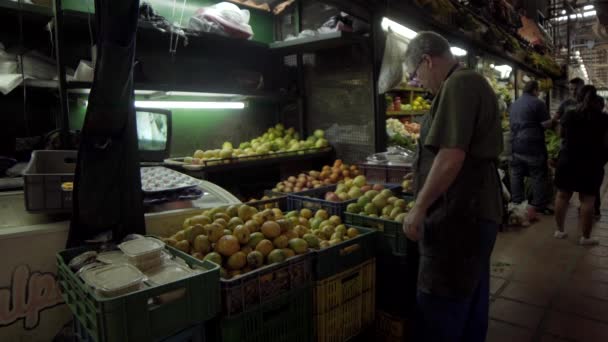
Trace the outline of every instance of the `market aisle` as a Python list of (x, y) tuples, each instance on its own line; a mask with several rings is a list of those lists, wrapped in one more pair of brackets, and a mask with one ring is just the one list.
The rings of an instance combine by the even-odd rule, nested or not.
[(569, 234), (568, 240), (558, 240), (553, 238), (554, 222), (552, 217), (545, 217), (531, 227), (499, 233), (497, 244), (493, 255), (492, 268), (490, 323), (488, 342), (541, 342), (564, 341), (597, 342), (608, 341), (608, 209), (608, 194), (604, 189), (603, 216), (595, 226), (592, 235), (600, 239), (600, 245), (593, 247), (582, 247), (576, 244), (579, 234), (576, 224), (577, 209), (573, 207), (569, 213), (566, 230)]

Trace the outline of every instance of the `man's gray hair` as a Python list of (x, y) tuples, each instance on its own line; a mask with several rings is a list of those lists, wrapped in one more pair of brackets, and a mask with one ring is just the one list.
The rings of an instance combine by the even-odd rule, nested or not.
[(424, 54), (428, 55), (432, 57), (451, 56), (450, 45), (448, 41), (443, 36), (431, 31), (418, 32), (418, 35), (410, 41), (405, 54), (405, 63), (408, 71), (413, 73)]

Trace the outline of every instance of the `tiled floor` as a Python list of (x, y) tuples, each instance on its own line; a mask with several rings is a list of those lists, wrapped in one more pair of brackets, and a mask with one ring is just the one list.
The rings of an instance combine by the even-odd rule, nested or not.
[[(596, 223), (592, 235), (601, 239), (601, 245), (594, 247), (580, 247), (576, 242), (580, 235), (577, 225), (577, 211), (574, 209), (569, 212), (566, 231), (570, 234), (567, 240), (557, 240), (552, 237), (555, 225), (552, 217), (544, 217), (538, 222), (528, 228), (514, 229), (499, 234), (493, 256), (490, 319), (487, 342), (549, 342), (566, 341), (589, 342), (608, 342), (608, 211), (604, 212), (602, 219)], [(608, 196), (605, 196), (604, 205), (608, 206)]]

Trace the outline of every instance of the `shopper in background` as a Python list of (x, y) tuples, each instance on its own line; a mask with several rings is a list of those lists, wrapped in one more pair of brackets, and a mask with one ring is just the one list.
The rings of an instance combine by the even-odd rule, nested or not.
[(576, 100), (578, 91), (585, 85), (583, 80), (577, 77), (570, 80), (568, 85), (569, 91), (569, 98), (563, 101), (558, 108), (557, 113), (557, 117), (558, 119), (562, 117), (567, 109), (571, 109), (572, 107), (576, 107), (577, 102)]
[(545, 129), (553, 126), (558, 120), (550, 117), (545, 103), (538, 98), (540, 91), (538, 81), (530, 81), (525, 85), (522, 96), (511, 105), (510, 112), (510, 126), (512, 138), (511, 184), (512, 202), (519, 205), (526, 199), (524, 181), (526, 176), (530, 177), (532, 189), (532, 199), (530, 205), (535, 211), (547, 214), (554, 214), (547, 206), (551, 202), (549, 190), (548, 173), (548, 155), (545, 140)]
[(579, 226), (583, 234), (578, 242), (582, 245), (597, 245), (598, 240), (590, 237), (593, 221), (593, 208), (597, 191), (601, 185), (603, 178), (604, 157), (606, 149), (606, 135), (608, 131), (608, 117), (602, 114), (601, 101), (597, 95), (595, 87), (588, 85), (580, 89), (577, 99), (578, 103), (575, 109), (567, 110), (561, 120), (562, 147), (558, 159), (555, 178), (555, 184), (558, 190), (555, 204), (557, 229), (553, 235), (557, 238), (562, 239), (568, 236), (564, 229), (565, 216), (573, 192), (578, 192), (581, 205), (579, 215)]
[(502, 202), (500, 181), (497, 172), (497, 160), (503, 148), (502, 141), (501, 119), (495, 93), (483, 76), (473, 71), (462, 69), (451, 53), (448, 41), (434, 32), (420, 32), (409, 44), (404, 59), (410, 73), (435, 95), (431, 109), (422, 126), (415, 169), (416, 202), (404, 222), (403, 229), (409, 238), (420, 243), (420, 267), (418, 285), (419, 328), (417, 341), (434, 342), (464, 341), (471, 342), (485, 341), (488, 321), (489, 279), (489, 263), (499, 225), (502, 221)]

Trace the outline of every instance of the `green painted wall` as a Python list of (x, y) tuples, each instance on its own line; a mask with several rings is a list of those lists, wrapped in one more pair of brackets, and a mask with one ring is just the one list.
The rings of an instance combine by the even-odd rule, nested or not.
[[(253, 28), (254, 34), (253, 40), (265, 43), (273, 42), (274, 18), (272, 14), (254, 10), (250, 10), (250, 24)], [(151, 4), (155, 11), (166, 18), (170, 21), (178, 21), (181, 14), (181, 10), (183, 1), (176, 1), (176, 11), (174, 19), (172, 19), (173, 0), (146, 0)], [(222, 1), (216, 0), (189, 0), (186, 4), (182, 21), (182, 26), (186, 26), (192, 14), (201, 7), (208, 6)], [(94, 12), (94, 0), (63, 0), (63, 8), (66, 9), (87, 12)]]
[[(244, 110), (206, 110), (178, 109), (172, 110), (173, 138), (171, 152), (171, 157), (181, 157), (191, 155), (197, 149), (219, 149), (224, 141), (229, 141), (237, 145), (241, 142), (252, 139), (264, 133), (266, 129), (277, 123), (274, 106), (250, 103)], [(70, 126), (72, 130), (81, 130), (84, 121), (85, 109), (81, 101), (70, 105)]]

